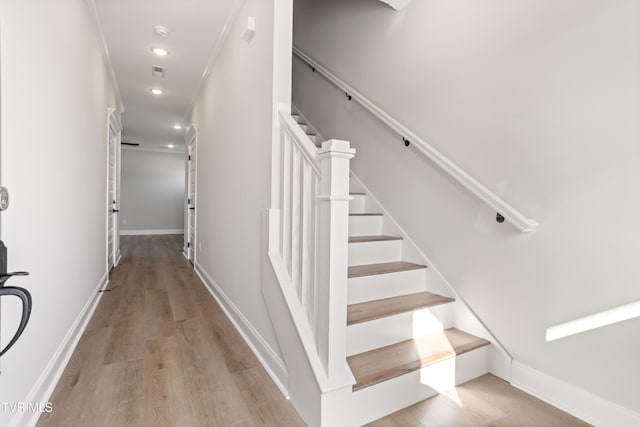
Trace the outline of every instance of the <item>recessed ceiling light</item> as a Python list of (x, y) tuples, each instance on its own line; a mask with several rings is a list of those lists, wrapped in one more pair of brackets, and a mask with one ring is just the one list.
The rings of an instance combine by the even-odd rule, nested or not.
[(165, 56), (169, 54), (168, 50), (167, 50), (163, 48), (155, 47), (150, 50), (156, 55), (159, 56)]
[(174, 127), (174, 129), (178, 130), (182, 129), (182, 126), (180, 124), (176, 124), (172, 127)]
[(170, 148), (174, 148), (174, 145), (172, 144), (170, 144), (166, 147)]
[(158, 88), (153, 88), (149, 91), (155, 95), (161, 95), (165, 92), (164, 91)]

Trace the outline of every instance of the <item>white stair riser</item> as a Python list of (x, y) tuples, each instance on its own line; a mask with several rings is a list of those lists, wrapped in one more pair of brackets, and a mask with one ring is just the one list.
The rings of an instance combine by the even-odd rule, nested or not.
[(380, 263), (399, 261), (402, 259), (402, 240), (390, 240), (383, 241), (356, 243), (350, 243), (348, 256), (349, 266)]
[(349, 206), (349, 212), (352, 213), (364, 213), (366, 212), (365, 199), (366, 196), (362, 194), (355, 194), (357, 195), (352, 195), (353, 199), (350, 201)]
[(350, 182), (349, 188), (351, 193), (366, 193), (366, 191), (362, 185), (355, 179), (351, 179)]
[(352, 398), (345, 402), (345, 407), (343, 413), (346, 417), (344, 425), (363, 425), (433, 396), (488, 372), (488, 356), (487, 347), (483, 347), (455, 357), (426, 367), (421, 369), (366, 388), (352, 393)]
[(302, 129), (304, 131), (308, 133), (315, 133), (313, 128), (309, 125), (307, 124), (303, 124), (299, 123), (299, 125)]
[(452, 308), (448, 303), (407, 313), (403, 313), (374, 320), (350, 325), (347, 329), (347, 350), (348, 356), (361, 353), (381, 347), (393, 344), (410, 339), (440, 332), (453, 326)]
[(392, 273), (358, 277), (348, 279), (348, 303), (352, 304), (391, 297), (420, 292), (425, 290), (426, 273), (426, 269), (422, 269), (410, 270)]
[(377, 235), (381, 235), (382, 225), (382, 216), (349, 216), (349, 236), (356, 236)]

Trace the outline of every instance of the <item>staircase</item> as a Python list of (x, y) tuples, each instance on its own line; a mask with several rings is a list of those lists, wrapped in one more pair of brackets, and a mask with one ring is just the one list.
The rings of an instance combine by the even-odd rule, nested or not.
[[(367, 423), (489, 372), (489, 341), (456, 328), (456, 301), (446, 287), (436, 285), (437, 277), (417, 255), (418, 251), (390, 218), (382, 213), (383, 209), (360, 182), (352, 177), (349, 184), (348, 233), (346, 299), (340, 299), (340, 289), (330, 291), (331, 295), (338, 294), (337, 301), (346, 301), (346, 350), (341, 353), (346, 360), (345, 370), (351, 378), (346, 382), (343, 376), (335, 387), (321, 385), (320, 420), (304, 418), (311, 425), (332, 426), (355, 426)], [(290, 240), (296, 245), (310, 233), (299, 230), (311, 222), (303, 219), (297, 224), (290, 219), (309, 210), (307, 205), (299, 201), (310, 188), (317, 189), (319, 185), (307, 186), (306, 157), (312, 166), (314, 148), (307, 142), (297, 141), (299, 153), (293, 148), (284, 148), (280, 154), (284, 166), (278, 178), (285, 182), (283, 193), (292, 192), (291, 201), (279, 201), (285, 242), (276, 244), (284, 255), (283, 266), (288, 266), (293, 287), (303, 267), (297, 269), (295, 253), (288, 262), (286, 253), (295, 251), (286, 247)], [(313, 321), (318, 318), (321, 302), (309, 302), (309, 296), (319, 292), (309, 287), (298, 291), (299, 303), (306, 310), (318, 354), (330, 340), (322, 338), (323, 332), (339, 331), (339, 327), (318, 328)], [(296, 124), (283, 117), (291, 139), (306, 139), (319, 148), (323, 139), (301, 114), (291, 114)], [(327, 200), (346, 200), (346, 190), (343, 196), (324, 195), (316, 193), (316, 198)], [(334, 345), (326, 354), (340, 354), (340, 345)], [(340, 313), (332, 302), (326, 308), (331, 313)], [(323, 375), (315, 367), (317, 383), (321, 384)], [(301, 243), (300, 248), (317, 247), (317, 243)], [(307, 345), (307, 356), (314, 359), (312, 346)], [(324, 373), (330, 378), (329, 369), (326, 357)], [(293, 184), (297, 172), (303, 184)], [(306, 325), (297, 331), (303, 337)], [(315, 166), (319, 174), (326, 170)], [(305, 283), (314, 280), (302, 278)]]
[(350, 205), (349, 226), (349, 256), (347, 326), (347, 360), (355, 379), (351, 406), (357, 425), (369, 422), (486, 373), (488, 369), (486, 347), (489, 341), (454, 328), (452, 306), (453, 298), (425, 290), (427, 265), (409, 262), (403, 259), (403, 237), (382, 234), (384, 216), (367, 207), (373, 205), (364, 192), (353, 192)]

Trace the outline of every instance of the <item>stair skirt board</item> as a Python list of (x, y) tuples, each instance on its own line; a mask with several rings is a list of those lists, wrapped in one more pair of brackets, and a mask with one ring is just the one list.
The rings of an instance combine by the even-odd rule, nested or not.
[(414, 311), (402, 313), (366, 322), (349, 325), (347, 329), (347, 355), (350, 356), (418, 337), (440, 332), (453, 326), (452, 310), (446, 304)]
[(483, 347), (436, 363), (414, 371), (354, 392), (348, 403), (349, 407), (345, 409), (346, 425), (362, 425), (373, 421), (428, 398), (478, 377), (488, 372), (488, 346)]

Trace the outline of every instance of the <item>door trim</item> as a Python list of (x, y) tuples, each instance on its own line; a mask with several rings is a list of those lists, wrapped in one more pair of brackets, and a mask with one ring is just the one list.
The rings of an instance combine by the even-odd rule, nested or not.
[(109, 259), (110, 255), (109, 250), (109, 209), (112, 208), (112, 201), (109, 196), (109, 173), (111, 152), (110, 148), (112, 129), (115, 136), (115, 190), (115, 200), (120, 201), (121, 150), (121, 139), (122, 125), (119, 111), (114, 108), (107, 108), (106, 151), (107, 149), (106, 164), (106, 213), (106, 219), (105, 223), (106, 227), (105, 233), (106, 261), (106, 270), (108, 272), (117, 265), (121, 259), (121, 254), (119, 242), (119, 220), (114, 220), (113, 233), (114, 249), (113, 260), (113, 266), (109, 266)]
[[(193, 264), (195, 267), (197, 254), (196, 246), (197, 234), (197, 218), (198, 214), (197, 185), (198, 158), (197, 151), (198, 128), (197, 124), (191, 124), (187, 129), (185, 136), (186, 151), (185, 160), (185, 176), (184, 221), (184, 244), (183, 250), (186, 258), (191, 261), (191, 254), (193, 250)], [(189, 211), (189, 205), (188, 201), (191, 182), (193, 182), (193, 187), (194, 199), (191, 204), (195, 206), (193, 218), (194, 240), (191, 245), (187, 246), (189, 239), (189, 231), (191, 227)], [(189, 158), (192, 154), (195, 160), (193, 177), (190, 173)]]

